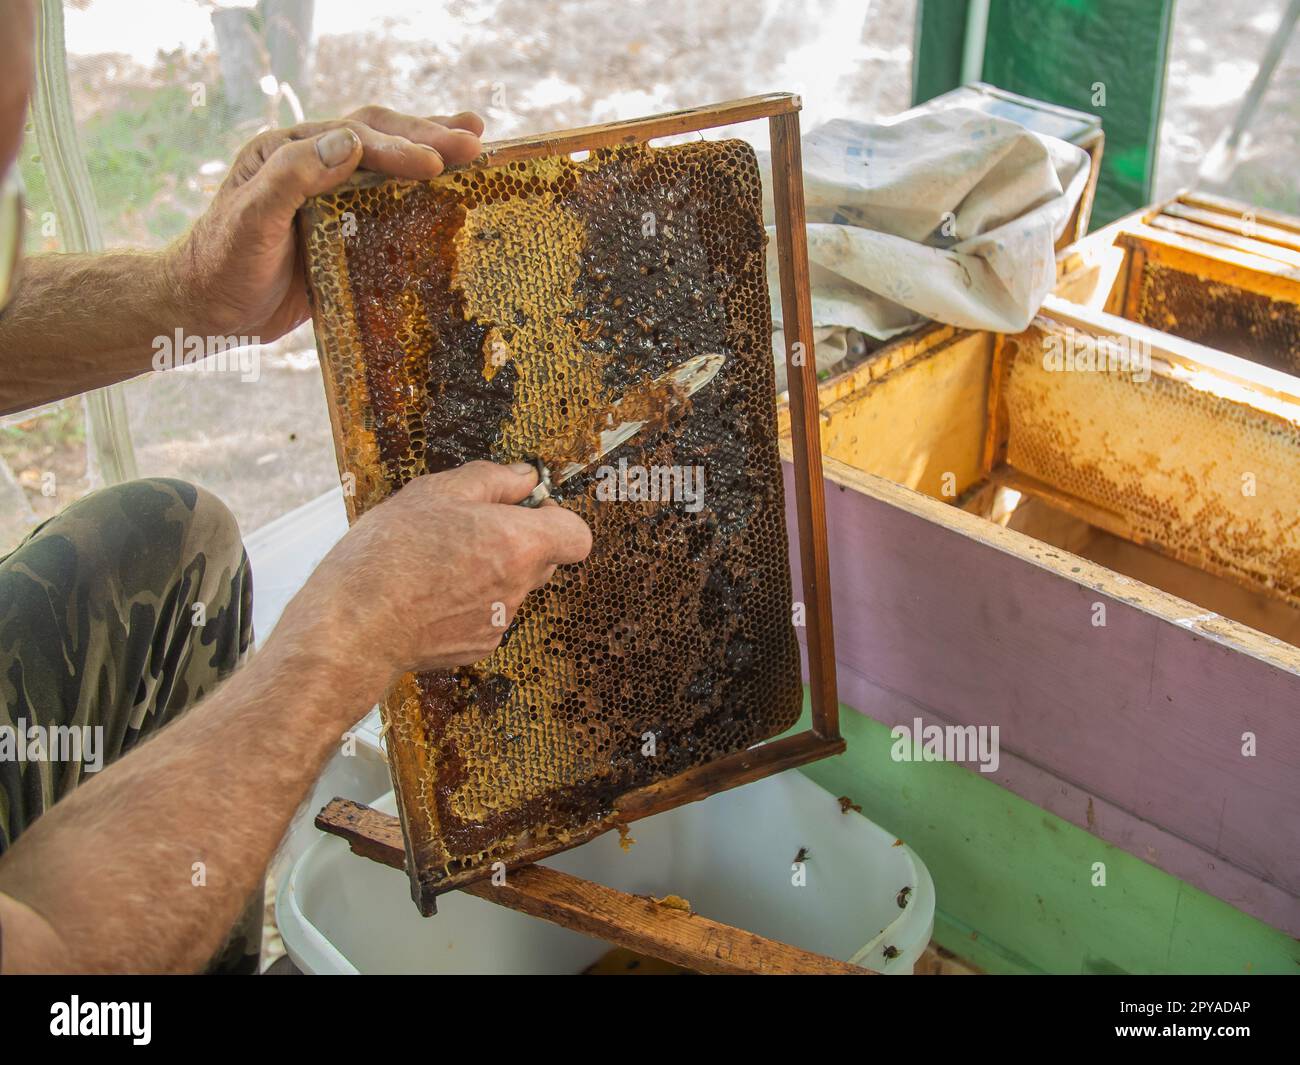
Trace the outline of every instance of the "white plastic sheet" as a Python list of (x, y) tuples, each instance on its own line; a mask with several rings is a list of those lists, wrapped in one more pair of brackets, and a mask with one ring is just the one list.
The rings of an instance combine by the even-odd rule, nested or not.
[[(882, 125), (837, 118), (803, 137), (803, 159), (813, 316), (819, 367), (825, 368), (852, 347), (853, 331), (884, 340), (932, 319), (962, 327), (1014, 332), (1024, 329), (1055, 282), (1055, 247), (1087, 182), (1090, 160), (1083, 148), (1030, 131), (1012, 121), (965, 108), (954, 108)], [(768, 265), (775, 327), (774, 350), (784, 353), (774, 239), (769, 242)], [(765, 188), (770, 189), (769, 161), (764, 157)], [(773, 208), (769, 197), (764, 209), (770, 229)]]

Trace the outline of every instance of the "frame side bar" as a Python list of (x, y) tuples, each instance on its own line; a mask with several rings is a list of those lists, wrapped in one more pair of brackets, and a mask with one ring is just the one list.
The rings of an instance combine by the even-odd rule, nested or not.
[(819, 395), (813, 337), (806, 235), (799, 118), (796, 112), (771, 116), (770, 123), (774, 208), (786, 357), (793, 464), (808, 651), (813, 731), (826, 738), (839, 737), (838, 704), (832, 622), (823, 475), (821, 459)]

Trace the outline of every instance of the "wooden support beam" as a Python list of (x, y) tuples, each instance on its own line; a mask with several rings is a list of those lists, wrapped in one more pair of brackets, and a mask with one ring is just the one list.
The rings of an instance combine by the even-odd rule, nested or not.
[[(531, 865), (510, 872), (501, 886), (481, 880), (460, 889), (476, 897), (704, 974), (733, 975), (793, 974), (812, 975), (873, 975), (870, 970), (776, 941), (640, 896), (603, 886), (545, 866)], [(347, 840), (354, 853), (400, 870), (405, 866), (405, 848), (398, 818), (350, 800), (335, 798), (316, 816), (316, 827)]]

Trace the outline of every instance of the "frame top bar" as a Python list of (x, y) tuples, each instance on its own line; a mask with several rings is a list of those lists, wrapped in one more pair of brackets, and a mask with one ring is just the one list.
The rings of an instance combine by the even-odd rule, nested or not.
[[(483, 153), (464, 167), (496, 166), (516, 161), (644, 142), (657, 138), (799, 112), (803, 103), (797, 94), (778, 92), (655, 115), (486, 143)], [(362, 171), (349, 179), (342, 187), (364, 187), (392, 180), (384, 175)]]
[(648, 141), (653, 138), (689, 132), (795, 112), (801, 109), (801, 98), (792, 93), (772, 93), (656, 115), (489, 143), (476, 163), (494, 165), (511, 161)]

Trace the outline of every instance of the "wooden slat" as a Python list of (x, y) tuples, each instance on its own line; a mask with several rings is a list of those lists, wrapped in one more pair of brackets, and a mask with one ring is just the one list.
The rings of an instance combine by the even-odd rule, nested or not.
[[(645, 142), (659, 138), (789, 114), (797, 111), (802, 103), (797, 95), (789, 93), (771, 93), (762, 95), (635, 119), (624, 120), (486, 143), (482, 155), (457, 169), (503, 165), (511, 162)], [(365, 187), (393, 179), (370, 172), (358, 172), (342, 187)]]
[[(1253, 206), (1245, 203), (1195, 190), (1183, 190), (1173, 202), (1207, 210), (1222, 214), (1240, 216), (1248, 211), (1252, 212), (1257, 222), (1300, 235), (1300, 217)], [(1163, 209), (1167, 211), (1172, 204), (1166, 204)]]
[(801, 104), (798, 96), (788, 93), (772, 93), (646, 117), (619, 121), (491, 143), (486, 146), (482, 162), (488, 165), (627, 144), (639, 143), (658, 138), (797, 112)]
[[(1183, 203), (1172, 203), (1164, 209), (1161, 216), (1176, 218), (1205, 227), (1223, 231), (1230, 234), (1266, 244), (1274, 244), (1300, 253), (1300, 233), (1262, 222), (1252, 216), (1249, 220), (1241, 214), (1228, 213), (1191, 206)], [(1258, 250), (1251, 247), (1243, 250)]]
[(627, 823), (760, 779), (773, 774), (844, 752), (845, 744), (840, 736), (822, 737), (811, 730), (759, 745), (693, 768), (673, 778), (653, 783), (626, 793), (616, 801), (616, 820)]
[[(770, 939), (682, 910), (662, 905), (652, 899), (613, 889), (543, 866), (531, 865), (509, 872), (504, 883), (479, 882), (462, 889), (476, 897), (701, 973), (725, 975), (776, 974), (830, 975), (873, 975), (870, 970)], [(398, 819), (351, 800), (336, 798), (317, 815), (316, 827), (347, 840), (354, 853), (400, 870), (404, 867), (405, 849)]]
[(773, 196), (789, 394), (798, 525), (814, 731), (825, 737), (838, 737), (838, 713), (819, 425), (819, 404), (812, 321), (799, 122), (797, 113), (777, 115), (770, 119)]
[(1117, 241), (1127, 248), (1142, 251), (1147, 261), (1182, 271), (1197, 277), (1217, 281), (1274, 299), (1290, 302), (1300, 302), (1300, 270), (1272, 258), (1253, 254), (1220, 243), (1211, 243), (1137, 222), (1119, 234)]
[(1291, 269), (1300, 267), (1300, 253), (1290, 248), (1231, 233), (1224, 229), (1189, 221), (1166, 213), (1151, 220), (1150, 225), (1154, 228), (1174, 233), (1211, 244), (1276, 261)]

